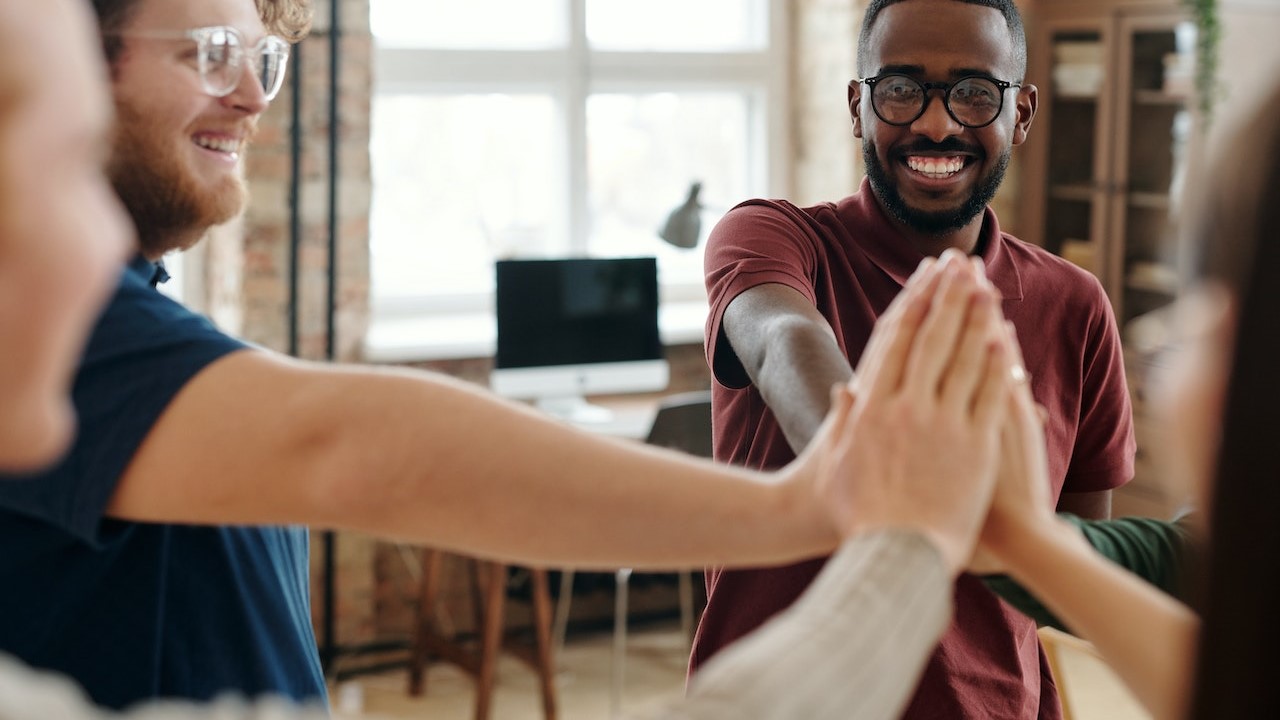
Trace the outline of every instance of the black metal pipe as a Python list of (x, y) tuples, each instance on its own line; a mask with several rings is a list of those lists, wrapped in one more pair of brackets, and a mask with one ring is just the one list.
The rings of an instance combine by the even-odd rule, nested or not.
[[(329, 62), (329, 131), (328, 142), (329, 162), (328, 185), (328, 219), (326, 325), (326, 339), (325, 358), (330, 361), (335, 359), (336, 312), (339, 166), (338, 147), (340, 125), (339, 104), (339, 81), (341, 54), (341, 0), (331, 0)], [(326, 672), (331, 672), (337, 655), (335, 606), (336, 592), (336, 535), (331, 531), (326, 531), (323, 536), (324, 568), (324, 615), (322, 665)]]
[(331, 0), (330, 60), (329, 75), (329, 122), (328, 145), (329, 160), (328, 193), (328, 242), (327, 253), (328, 267), (326, 309), (326, 360), (333, 361), (336, 354), (336, 320), (339, 214), (339, 167), (340, 112), (339, 107), (341, 47), (340, 0)]
[(302, 123), (302, 54), (303, 44), (299, 43), (291, 51), (293, 70), (290, 79), (291, 99), (290, 152), (290, 174), (288, 198), (289, 210), (288, 289), (287, 307), (288, 329), (288, 353), (292, 356), (298, 356), (300, 343), (299, 318), (299, 261), (302, 230), (300, 202), (301, 184), (301, 161), (303, 132)]

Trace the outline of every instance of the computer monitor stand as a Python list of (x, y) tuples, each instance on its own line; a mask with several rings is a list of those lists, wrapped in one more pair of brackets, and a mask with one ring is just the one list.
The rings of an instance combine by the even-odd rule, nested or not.
[(610, 409), (589, 403), (580, 394), (570, 396), (544, 397), (536, 398), (535, 405), (541, 411), (575, 425), (587, 426), (608, 424), (614, 420), (614, 412)]

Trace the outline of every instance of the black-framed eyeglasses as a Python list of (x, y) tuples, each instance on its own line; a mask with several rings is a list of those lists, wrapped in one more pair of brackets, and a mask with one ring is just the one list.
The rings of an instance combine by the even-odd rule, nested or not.
[(1004, 91), (1012, 87), (1022, 87), (1022, 83), (1015, 83), (978, 75), (964, 77), (952, 82), (922, 82), (910, 76), (896, 72), (863, 79), (855, 78), (852, 82), (866, 84), (870, 89), (871, 104), (876, 115), (887, 124), (898, 126), (909, 125), (923, 115), (927, 107), (930, 93), (935, 90), (942, 90), (944, 106), (951, 117), (960, 124), (969, 128), (981, 128), (993, 123), (1003, 110)]
[(123, 37), (135, 37), (194, 41), (197, 46), (197, 62), (203, 89), (211, 96), (224, 97), (232, 93), (241, 81), (246, 64), (251, 67), (261, 86), (266, 100), (270, 101), (280, 92), (286, 72), (290, 51), (288, 41), (274, 35), (266, 35), (254, 46), (249, 46), (238, 30), (228, 26), (211, 26), (182, 31), (132, 31), (117, 34)]

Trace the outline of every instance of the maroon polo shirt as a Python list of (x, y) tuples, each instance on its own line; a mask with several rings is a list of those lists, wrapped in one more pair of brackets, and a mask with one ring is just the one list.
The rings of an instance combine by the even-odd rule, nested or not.
[[(716, 380), (713, 390), (713, 436), (717, 460), (757, 468), (778, 468), (795, 457), (775, 419), (722, 334), (720, 324), (726, 307), (740, 292), (765, 283), (780, 283), (801, 292), (830, 323), (840, 348), (855, 366), (877, 319), (924, 257), (896, 233), (865, 181), (858, 193), (842, 201), (802, 209), (784, 201), (751, 200), (731, 210), (712, 232), (704, 263), (711, 310), (707, 327), (707, 356)], [(1092, 275), (1050, 253), (1001, 232), (993, 211), (986, 209), (980, 244), (988, 276), (1001, 295), (1003, 313), (1017, 328), (1036, 401), (1045, 406), (1049, 473), (1055, 499), (1062, 493), (1115, 489), (1131, 478), (1135, 448), (1120, 343), (1112, 311), (1100, 284)], [(974, 576), (962, 575), (956, 585), (954, 620), (930, 660), (905, 718), (1058, 718), (1062, 715), (1033, 622), (993, 595)], [(691, 670), (792, 603), (818, 573), (825, 558), (783, 567), (729, 571), (715, 568), (707, 573), (708, 603), (694, 642)], [(928, 438), (921, 438), (921, 452), (929, 452)]]

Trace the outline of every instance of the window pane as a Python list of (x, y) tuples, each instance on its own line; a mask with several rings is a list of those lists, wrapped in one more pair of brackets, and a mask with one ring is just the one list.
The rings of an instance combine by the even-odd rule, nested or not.
[(564, 189), (556, 103), (549, 95), (493, 95), (375, 96), (371, 143), (374, 189), (371, 216), (371, 246), (374, 295), (381, 297), (443, 293), (489, 292), (493, 285), (493, 259), (514, 255), (561, 253), (565, 252)]
[(767, 45), (768, 0), (649, 0), (640, 3), (627, 0), (586, 0), (586, 20), (588, 41), (595, 49), (612, 50), (721, 51), (758, 49)]
[(458, 49), (537, 49), (563, 46), (567, 25), (564, 0), (371, 0), (370, 11), (371, 28), (378, 43), (385, 47), (424, 47)]
[[(751, 135), (752, 97), (741, 93), (593, 94), (588, 101), (589, 201), (592, 215), (591, 254), (601, 256), (658, 256), (662, 283), (702, 283), (702, 252), (707, 234), (720, 215), (735, 203), (764, 191), (751, 182), (753, 166)], [(692, 181), (701, 182), (702, 228), (697, 248), (677, 248), (657, 236), (669, 213), (682, 204)]]

